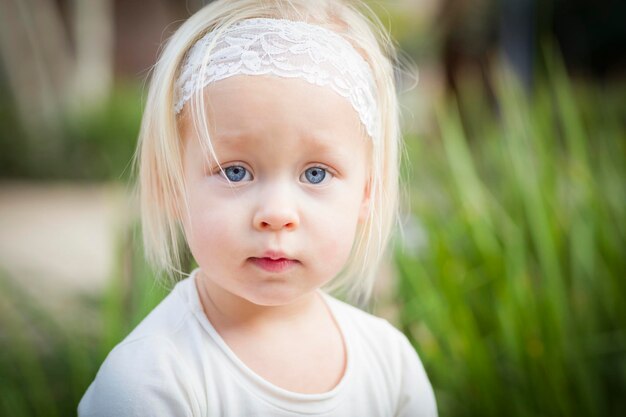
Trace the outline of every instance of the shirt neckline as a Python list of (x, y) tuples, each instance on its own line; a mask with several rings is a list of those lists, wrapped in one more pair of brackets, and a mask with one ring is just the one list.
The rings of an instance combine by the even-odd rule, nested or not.
[(195, 268), (186, 280), (188, 296), (194, 315), (204, 329), (226, 357), (235, 376), (247, 386), (251, 392), (261, 399), (287, 411), (295, 412), (303, 414), (313, 414), (329, 412), (340, 404), (340, 394), (349, 383), (353, 372), (354, 350), (350, 342), (349, 332), (342, 315), (338, 313), (334, 299), (323, 291), (317, 290), (340, 331), (346, 352), (346, 364), (344, 373), (338, 384), (332, 390), (322, 393), (308, 394), (291, 391), (280, 387), (266, 380), (250, 368), (236, 355), (219, 334), (204, 313), (200, 300), (196, 284), (199, 268)]

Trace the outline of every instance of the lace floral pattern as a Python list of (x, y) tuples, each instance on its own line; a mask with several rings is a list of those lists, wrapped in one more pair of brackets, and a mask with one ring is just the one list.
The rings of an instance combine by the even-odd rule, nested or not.
[[(215, 32), (210, 32), (198, 41), (187, 53), (176, 84), (175, 112), (179, 113), (192, 95), (210, 83), (236, 75), (262, 75), (269, 74), (289, 78), (301, 78), (312, 84), (329, 87), (349, 101), (357, 112), (369, 135), (374, 139), (378, 126), (378, 116), (373, 76), (367, 63), (345, 39), (330, 30), (303, 22), (280, 19), (255, 18), (237, 22), (221, 33), (217, 39)], [(216, 41), (206, 63), (206, 50)]]

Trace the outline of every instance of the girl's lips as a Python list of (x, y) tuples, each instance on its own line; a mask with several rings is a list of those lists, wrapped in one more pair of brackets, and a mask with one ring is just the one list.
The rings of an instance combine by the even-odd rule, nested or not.
[(299, 262), (295, 260), (284, 258), (273, 259), (268, 257), (259, 258), (253, 257), (249, 259), (253, 264), (262, 269), (269, 272), (282, 272), (292, 268), (298, 264)]

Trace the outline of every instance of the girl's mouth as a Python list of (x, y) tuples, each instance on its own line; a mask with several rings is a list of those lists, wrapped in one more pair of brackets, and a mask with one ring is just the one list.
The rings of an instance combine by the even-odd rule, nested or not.
[(252, 257), (248, 259), (256, 266), (266, 271), (271, 272), (283, 272), (288, 270), (296, 266), (300, 261), (285, 258), (281, 258), (273, 259), (269, 257), (264, 257), (260, 258)]

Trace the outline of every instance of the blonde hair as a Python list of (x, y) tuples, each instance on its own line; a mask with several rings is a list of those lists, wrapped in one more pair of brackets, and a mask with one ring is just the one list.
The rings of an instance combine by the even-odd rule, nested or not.
[[(325, 27), (345, 37), (370, 65), (375, 81), (380, 124), (380, 137), (372, 139), (370, 199), (369, 214), (365, 222), (359, 227), (350, 257), (341, 273), (327, 284), (323, 290), (343, 295), (351, 302), (363, 303), (369, 301), (379, 264), (387, 246), (392, 229), (397, 218), (399, 155), (400, 142), (399, 111), (394, 79), (396, 55), (393, 43), (383, 26), (374, 13), (362, 1), (319, 0), (219, 0), (209, 4), (190, 17), (168, 40), (154, 67), (140, 130), (135, 165), (138, 170), (138, 188), (143, 238), (146, 257), (155, 268), (170, 277), (187, 275), (180, 270), (184, 236), (181, 223), (181, 202), (187, 207), (182, 160), (183, 145), (174, 111), (175, 85), (185, 55), (198, 39), (210, 31), (219, 31), (240, 20), (257, 17), (299, 20)], [(198, 119), (202, 127), (199, 131), (211, 149), (203, 100), (195, 100), (193, 119), (197, 129)]]

